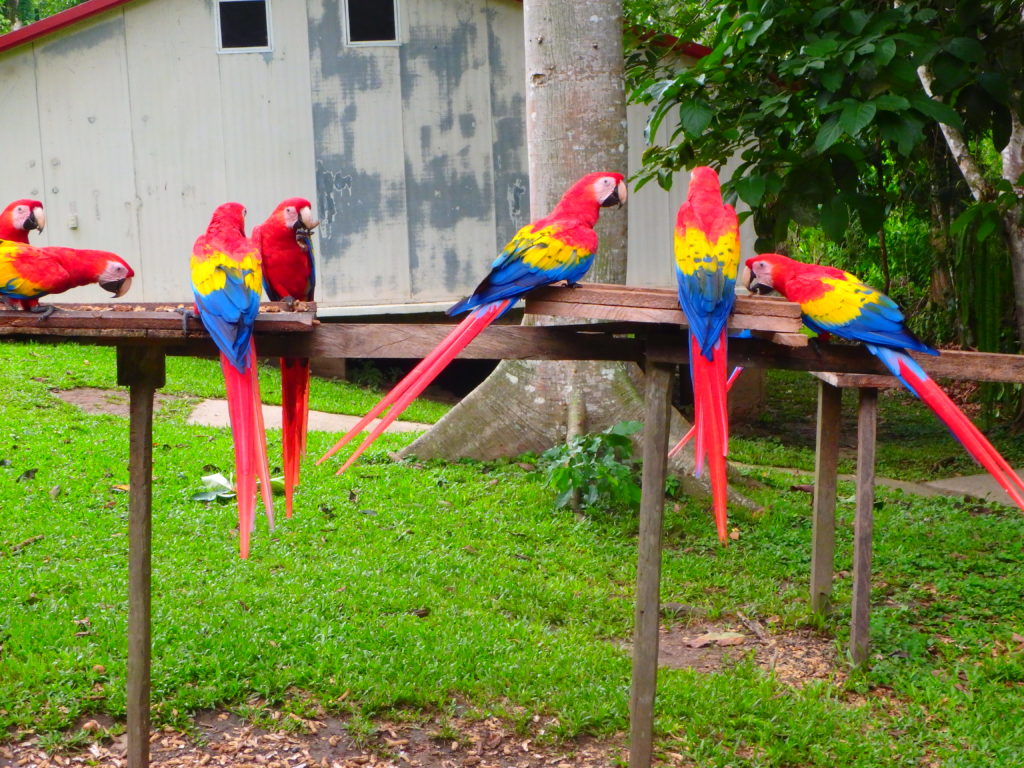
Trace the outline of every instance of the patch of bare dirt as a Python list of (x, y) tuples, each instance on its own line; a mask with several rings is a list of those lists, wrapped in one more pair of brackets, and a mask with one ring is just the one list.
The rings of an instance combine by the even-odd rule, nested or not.
[[(194, 733), (187, 735), (169, 728), (153, 733), (150, 740), (151, 764), (156, 768), (193, 768), (197, 766), (244, 768), (510, 768), (607, 768), (625, 755), (625, 738), (601, 742), (587, 737), (552, 747), (536, 740), (543, 737), (543, 728), (538, 724), (535, 736), (518, 736), (503, 722), (493, 718), (482, 721), (452, 720), (440, 724), (377, 723), (375, 732), (356, 741), (342, 720), (328, 716), (309, 720), (277, 713), (279, 721), (288, 721), (288, 730), (269, 730), (252, 725), (227, 712), (209, 712), (196, 717)], [(125, 768), (126, 738), (123, 734), (100, 740), (79, 751), (51, 754), (39, 747), (37, 738), (0, 746), (0, 768), (66, 768), (70, 766), (97, 766), (101, 768)], [(104, 727), (94, 721), (82, 727), (99, 731)]]
[[(834, 639), (806, 629), (770, 634), (758, 620), (741, 617), (717, 621), (661, 626), (659, 637), (659, 666), (671, 668), (689, 668), (704, 673), (716, 672), (738, 661), (752, 656), (754, 663), (767, 672), (772, 672), (778, 681), (798, 688), (814, 679), (842, 683), (846, 676), (845, 666), (838, 661)], [(775, 622), (768, 618), (769, 625)]]
[[(128, 418), (129, 413), (129, 395), (127, 391), (82, 387), (69, 390), (53, 390), (53, 394), (68, 403), (77, 406), (86, 413), (116, 415)], [(158, 410), (165, 404), (183, 399), (181, 397), (156, 393), (154, 409)]]

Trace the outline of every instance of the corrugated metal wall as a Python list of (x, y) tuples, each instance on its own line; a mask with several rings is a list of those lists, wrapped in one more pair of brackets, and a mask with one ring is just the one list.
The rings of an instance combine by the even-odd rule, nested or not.
[(310, 25), (313, 110), (319, 208), (322, 214), (321, 249), (324, 256), (323, 284), (325, 300), (350, 305), (447, 302), (469, 291), (483, 275), (499, 249), (527, 219), (527, 193), (521, 5), (510, 0), (409, 0), (400, 2), (401, 45), (344, 45), (343, 4), (335, 0), (311, 0)]
[[(18, 119), (5, 121), (0, 134), (6, 146), (24, 148), (0, 154), (4, 201), (23, 196), (41, 197), (48, 211), (48, 227), (38, 243), (113, 250), (129, 260), (139, 275), (125, 301), (179, 301), (191, 299), (187, 262), (195, 236), (203, 231), (216, 204), (235, 199), (248, 206), (250, 227), (263, 219), (281, 198), (296, 195), (315, 196), (306, 14), (303, 0), (272, 0), (274, 53), (217, 54), (212, 4), (179, 0), (140, 0), (0, 56), (0, 93)], [(61, 298), (86, 301), (108, 297), (100, 289), (83, 287)]]

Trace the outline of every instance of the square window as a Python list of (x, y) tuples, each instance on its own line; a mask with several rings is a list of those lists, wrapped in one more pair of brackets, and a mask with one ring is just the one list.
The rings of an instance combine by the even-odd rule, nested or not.
[(270, 34), (269, 9), (267, 0), (219, 0), (217, 6), (217, 19), (219, 50), (223, 52), (262, 51), (270, 50)]
[(348, 0), (345, 4), (347, 42), (351, 44), (393, 44), (398, 42), (398, 23), (397, 0)]

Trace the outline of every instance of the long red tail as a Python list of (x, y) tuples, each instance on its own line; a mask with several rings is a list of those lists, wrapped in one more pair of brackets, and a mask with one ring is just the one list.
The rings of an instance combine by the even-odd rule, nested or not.
[(473, 339), (505, 311), (512, 300), (503, 300), (478, 308), (472, 312), (429, 354), (386, 395), (323, 456), (317, 461), (318, 465), (328, 459), (366, 428), (369, 423), (386, 409), (391, 408), (338, 471), (338, 475), (345, 471), (440, 373)]
[(1005, 459), (927, 373), (908, 355), (902, 352), (870, 345), (868, 346), (907, 387), (932, 409), (976, 461), (987, 470), (1018, 507), (1024, 510), (1024, 483)]
[[(676, 445), (671, 448), (667, 454), (668, 458), (672, 458), (681, 451), (690, 440), (693, 439), (696, 433), (696, 426), (694, 423), (690, 428), (677, 443)], [(744, 369), (741, 367), (735, 367), (726, 382), (726, 392), (731, 391), (732, 386)]]
[(280, 358), (282, 388), (282, 443), (286, 506), (286, 517), (292, 517), (294, 491), (299, 481), (301, 459), (305, 452), (308, 416), (308, 405), (310, 374), (310, 360), (306, 358)]
[(249, 355), (250, 364), (249, 373), (252, 380), (253, 398), (253, 411), (257, 427), (256, 433), (257, 441), (254, 447), (256, 451), (258, 460), (257, 469), (260, 493), (263, 502), (269, 530), (273, 531), (275, 527), (272, 493), (268, 460), (267, 441), (258, 376), (258, 371), (254, 347), (251, 343)]
[(235, 472), (238, 515), (240, 555), (243, 559), (248, 557), (251, 531), (253, 526), (256, 499), (257, 449), (260, 439), (257, 433), (258, 426), (253, 405), (255, 396), (250, 369), (241, 374), (222, 353), (221, 363), (226, 389), (235, 455)]
[(718, 536), (724, 544), (727, 540), (727, 485), (726, 462), (728, 438), (728, 426), (726, 377), (727, 337), (724, 329), (709, 360), (701, 354), (699, 342), (694, 335), (690, 335), (690, 361), (695, 400), (696, 453), (695, 457), (696, 473), (700, 474), (705, 456), (709, 465), (712, 496), (712, 505)]

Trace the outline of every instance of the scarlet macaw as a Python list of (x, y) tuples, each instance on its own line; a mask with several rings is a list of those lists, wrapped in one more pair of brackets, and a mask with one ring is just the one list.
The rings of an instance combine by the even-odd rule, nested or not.
[(254, 519), (257, 473), (260, 479), (263, 501), (272, 527), (272, 505), (254, 344), (252, 334), (262, 289), (261, 261), (259, 252), (244, 232), (245, 208), (234, 202), (223, 204), (216, 209), (204, 234), (195, 241), (190, 261), (192, 286), (199, 317), (218, 348), (224, 377), (234, 444), (241, 558), (247, 558)]
[(10, 203), (0, 214), (0, 240), (12, 241), (25, 244), (29, 242), (28, 235), (30, 231), (35, 230), (42, 232), (45, 225), (45, 215), (43, 206), (40, 201), (28, 199), (21, 199)]
[[(311, 232), (319, 223), (312, 215), (310, 201), (300, 198), (292, 198), (282, 201), (264, 222), (253, 229), (252, 238), (261, 254), (264, 286), (270, 299), (274, 301), (313, 301), (315, 285), (315, 269)], [(292, 516), (294, 489), (299, 479), (299, 465), (306, 446), (310, 368), (309, 358), (282, 357), (280, 361), (282, 384), (282, 441), (287, 518)]]
[(522, 227), (492, 264), (491, 270), (470, 296), (458, 302), (447, 310), (448, 316), (471, 310), (470, 314), (333, 447), (316, 463), (321, 464), (339, 450), (389, 406), (388, 412), (338, 471), (338, 475), (349, 467), (472, 339), (509, 309), (521, 297), (532, 289), (564, 280), (569, 285), (575, 285), (591, 267), (599, 240), (593, 229), (602, 207), (620, 206), (626, 201), (627, 191), (623, 175), (618, 173), (595, 172), (585, 175), (567, 191), (549, 215)]
[(752, 291), (766, 292), (773, 289), (792, 301), (800, 304), (805, 325), (817, 332), (863, 342), (904, 386), (931, 408), (963, 445), (971, 456), (986, 469), (1019, 507), (1024, 508), (1024, 484), (1001, 455), (921, 367), (906, 353), (907, 349), (938, 356), (938, 351), (913, 336), (904, 324), (904, 315), (888, 296), (862, 282), (854, 275), (833, 267), (802, 263), (781, 255), (769, 253), (750, 257), (746, 263), (751, 272), (749, 285)]
[(728, 441), (727, 387), (726, 380), (727, 338), (726, 325), (735, 301), (734, 289), (740, 261), (740, 247), (737, 215), (732, 206), (723, 204), (718, 177), (713, 169), (702, 165), (692, 171), (687, 200), (679, 207), (674, 238), (678, 299), (688, 321), (690, 370), (694, 393), (695, 463), (699, 475), (706, 456), (709, 466), (712, 491), (712, 504), (719, 540), (727, 541), (727, 497), (726, 458)]
[(130, 287), (135, 271), (118, 255), (105, 251), (56, 247), (39, 247), (19, 242), (0, 240), (0, 300), (15, 309), (19, 303), (23, 310), (42, 314), (45, 319), (56, 309), (52, 306), (38, 307), (38, 300), (45, 295), (63, 292), (72, 288), (97, 283), (116, 297), (124, 295)]

